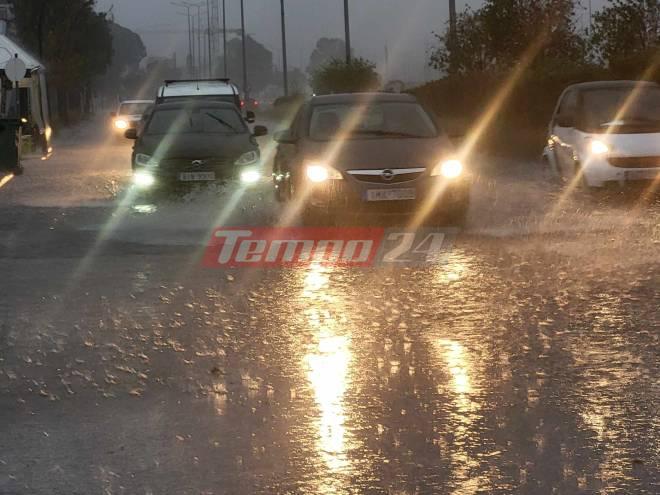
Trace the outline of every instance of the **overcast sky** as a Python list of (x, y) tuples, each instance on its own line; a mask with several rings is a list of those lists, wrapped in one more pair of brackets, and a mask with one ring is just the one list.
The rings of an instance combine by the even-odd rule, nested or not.
[[(433, 71), (425, 67), (426, 53), (434, 44), (433, 31), (442, 31), (448, 17), (448, 0), (351, 0), (351, 29), (354, 52), (379, 64), (383, 71), (386, 45), (389, 52), (389, 76), (398, 78), (417, 81), (434, 77)], [(149, 55), (170, 56), (175, 52), (183, 58), (187, 50), (187, 20), (176, 13), (183, 10), (170, 4), (170, 0), (96, 0), (100, 10), (107, 10), (114, 5), (113, 11), (117, 22), (138, 32), (145, 42)], [(315, 44), (320, 37), (343, 37), (343, 0), (285, 0), (287, 16), (288, 51), (291, 66), (305, 68)], [(280, 0), (245, 0), (246, 12), (246, 27), (249, 34), (273, 51), (276, 65), (281, 65)], [(226, 0), (228, 12), (228, 28), (240, 27), (240, 0)], [(468, 4), (478, 8), (482, 0), (457, 0), (457, 7), (460, 11)], [(592, 0), (594, 10), (607, 0)], [(588, 5), (588, 0), (583, 0), (584, 6)]]

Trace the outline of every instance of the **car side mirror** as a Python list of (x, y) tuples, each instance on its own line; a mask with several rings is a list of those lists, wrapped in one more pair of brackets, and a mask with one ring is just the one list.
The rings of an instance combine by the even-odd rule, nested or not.
[(117, 117), (117, 112), (110, 112), (110, 117), (113, 118)]
[(257, 125), (256, 127), (255, 125), (253, 132), (253, 136), (258, 137), (264, 136), (268, 134), (268, 130), (265, 126)]
[(127, 129), (124, 134), (125, 138), (132, 140), (134, 140), (138, 139), (138, 134), (137, 129), (133, 128), (129, 129)]
[(574, 116), (569, 114), (566, 114), (562, 115), (558, 115), (555, 122), (557, 126), (565, 128), (569, 128), (574, 127), (575, 121)]
[(281, 144), (295, 144), (296, 140), (290, 130), (282, 130), (284, 131), (279, 131), (274, 134), (275, 141)]
[(254, 112), (252, 111), (247, 111), (246, 114), (246, 121), (249, 123), (254, 123), (256, 119), (256, 116)]

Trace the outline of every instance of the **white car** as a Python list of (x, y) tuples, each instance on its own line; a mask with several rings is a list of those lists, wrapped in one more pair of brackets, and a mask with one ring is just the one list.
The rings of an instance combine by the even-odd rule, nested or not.
[(560, 177), (570, 181), (575, 179), (577, 183), (590, 188), (596, 188), (615, 183), (622, 184), (645, 181), (660, 181), (660, 85), (648, 82), (630, 81), (606, 81), (576, 84), (568, 87), (561, 96), (550, 124), (548, 143), (542, 156), (553, 172)]
[(128, 100), (120, 103), (120, 104), (116, 112), (111, 112), (112, 121), (112, 125), (115, 131), (123, 135), (126, 130), (138, 127), (144, 115), (154, 103), (152, 100)]

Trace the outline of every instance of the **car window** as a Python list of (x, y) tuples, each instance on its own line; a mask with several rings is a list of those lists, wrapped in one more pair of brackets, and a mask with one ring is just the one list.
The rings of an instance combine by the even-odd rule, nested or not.
[(313, 108), (309, 129), (310, 138), (317, 140), (328, 140), (342, 134), (347, 138), (355, 139), (360, 137), (371, 138), (382, 136), (392, 136), (426, 138), (437, 136), (438, 132), (432, 120), (419, 104), (404, 102), (373, 102), (368, 104), (348, 103), (320, 105)]
[(197, 108), (193, 110), (185, 109), (174, 109), (156, 110), (148, 124), (145, 134), (177, 134), (194, 133), (217, 134), (234, 134), (248, 132), (243, 120), (236, 110), (225, 108)]
[(577, 107), (578, 95), (577, 91), (573, 90), (566, 93), (563, 98), (560, 104), (559, 108), (558, 115), (565, 116), (576, 116)]
[(582, 98), (582, 124), (585, 129), (594, 132), (602, 132), (606, 130), (616, 132), (628, 128), (634, 130), (656, 131), (660, 129), (660, 89), (647, 89), (636, 91), (629, 87), (621, 88), (607, 88), (584, 91)]

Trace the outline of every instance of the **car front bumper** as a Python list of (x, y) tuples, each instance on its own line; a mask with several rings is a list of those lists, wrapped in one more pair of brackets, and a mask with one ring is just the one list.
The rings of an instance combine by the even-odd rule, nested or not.
[[(330, 180), (317, 184), (306, 181), (303, 186), (306, 205), (317, 209), (380, 214), (408, 214), (416, 212), (422, 209), (426, 209), (430, 212), (446, 209), (466, 201), (470, 192), (470, 180), (466, 177), (451, 180), (440, 177), (425, 176), (416, 180), (394, 184), (385, 184), (362, 182), (350, 177), (340, 180)], [(391, 191), (394, 190), (414, 190), (414, 199), (369, 201), (369, 191)]]
[[(612, 156), (591, 157), (581, 164), (583, 173), (588, 184), (593, 187), (602, 187), (609, 183), (619, 183), (621, 186), (627, 183), (648, 182), (660, 182), (660, 157), (648, 157), (620, 156), (610, 155)], [(657, 166), (647, 166), (656, 164), (648, 160), (657, 158)]]

